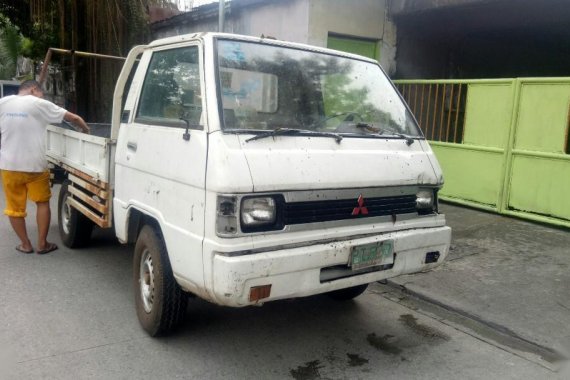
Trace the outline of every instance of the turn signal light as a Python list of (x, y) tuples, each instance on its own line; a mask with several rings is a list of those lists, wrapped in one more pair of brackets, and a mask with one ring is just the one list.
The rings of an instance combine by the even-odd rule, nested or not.
[(269, 285), (265, 285), (252, 287), (250, 289), (249, 300), (250, 302), (254, 302), (262, 299), (267, 298), (270, 296), (271, 290), (272, 285), (270, 283)]

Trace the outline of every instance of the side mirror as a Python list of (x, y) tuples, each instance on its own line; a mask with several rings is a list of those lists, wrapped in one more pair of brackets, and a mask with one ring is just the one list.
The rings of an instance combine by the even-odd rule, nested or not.
[(189, 120), (181, 117), (180, 120), (184, 121), (186, 124), (186, 126), (185, 131), (183, 135), (183, 139), (186, 141), (189, 141), (191, 136), (189, 132), (190, 124)]

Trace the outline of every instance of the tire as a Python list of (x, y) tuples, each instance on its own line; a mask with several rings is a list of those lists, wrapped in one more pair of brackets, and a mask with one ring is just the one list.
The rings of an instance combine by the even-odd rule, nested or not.
[(188, 298), (176, 282), (173, 275), (165, 244), (158, 227), (150, 225), (144, 225), (138, 237), (134, 250), (133, 285), (135, 292), (135, 303), (137, 316), (142, 327), (152, 337), (169, 334), (184, 320)]
[(336, 300), (340, 301), (344, 301), (351, 300), (361, 295), (367, 288), (369, 284), (365, 284), (347, 288), (338, 290), (327, 293), (327, 295)]
[(59, 233), (62, 241), (65, 246), (71, 248), (78, 248), (87, 246), (90, 241), (94, 223), (89, 219), (74, 208), (67, 204), (66, 200), (69, 195), (68, 188), (71, 182), (67, 180), (62, 183), (59, 194), (58, 201), (58, 223)]

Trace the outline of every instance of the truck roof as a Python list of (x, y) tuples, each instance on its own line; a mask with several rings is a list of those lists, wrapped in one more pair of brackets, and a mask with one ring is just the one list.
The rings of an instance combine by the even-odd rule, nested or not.
[(205, 40), (217, 38), (231, 39), (245, 41), (268, 44), (279, 46), (290, 47), (329, 54), (339, 55), (355, 59), (366, 61), (373, 63), (378, 63), (378, 61), (362, 56), (341, 51), (299, 43), (280, 40), (269, 37), (256, 37), (244, 35), (226, 33), (208, 32), (200, 32), (163, 38), (152, 41), (148, 46), (151, 47), (162, 46), (196, 40)]

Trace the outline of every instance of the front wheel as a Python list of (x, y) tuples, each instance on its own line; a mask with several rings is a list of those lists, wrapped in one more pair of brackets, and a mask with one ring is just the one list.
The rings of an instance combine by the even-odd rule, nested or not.
[(58, 226), (61, 239), (65, 246), (71, 248), (77, 248), (86, 246), (90, 241), (94, 223), (89, 219), (74, 208), (67, 202), (67, 199), (70, 195), (68, 188), (70, 185), (70, 181), (66, 180), (61, 186), (58, 199)]
[(367, 288), (369, 284), (360, 285), (348, 288), (336, 290), (331, 292), (327, 293), (327, 295), (336, 300), (342, 301), (351, 300), (357, 297), (363, 293)]
[(134, 251), (133, 280), (137, 316), (144, 330), (151, 336), (165, 335), (178, 326), (182, 321), (185, 314), (188, 298), (176, 282), (173, 275), (165, 244), (159, 229), (155, 226), (145, 225), (138, 236)]

